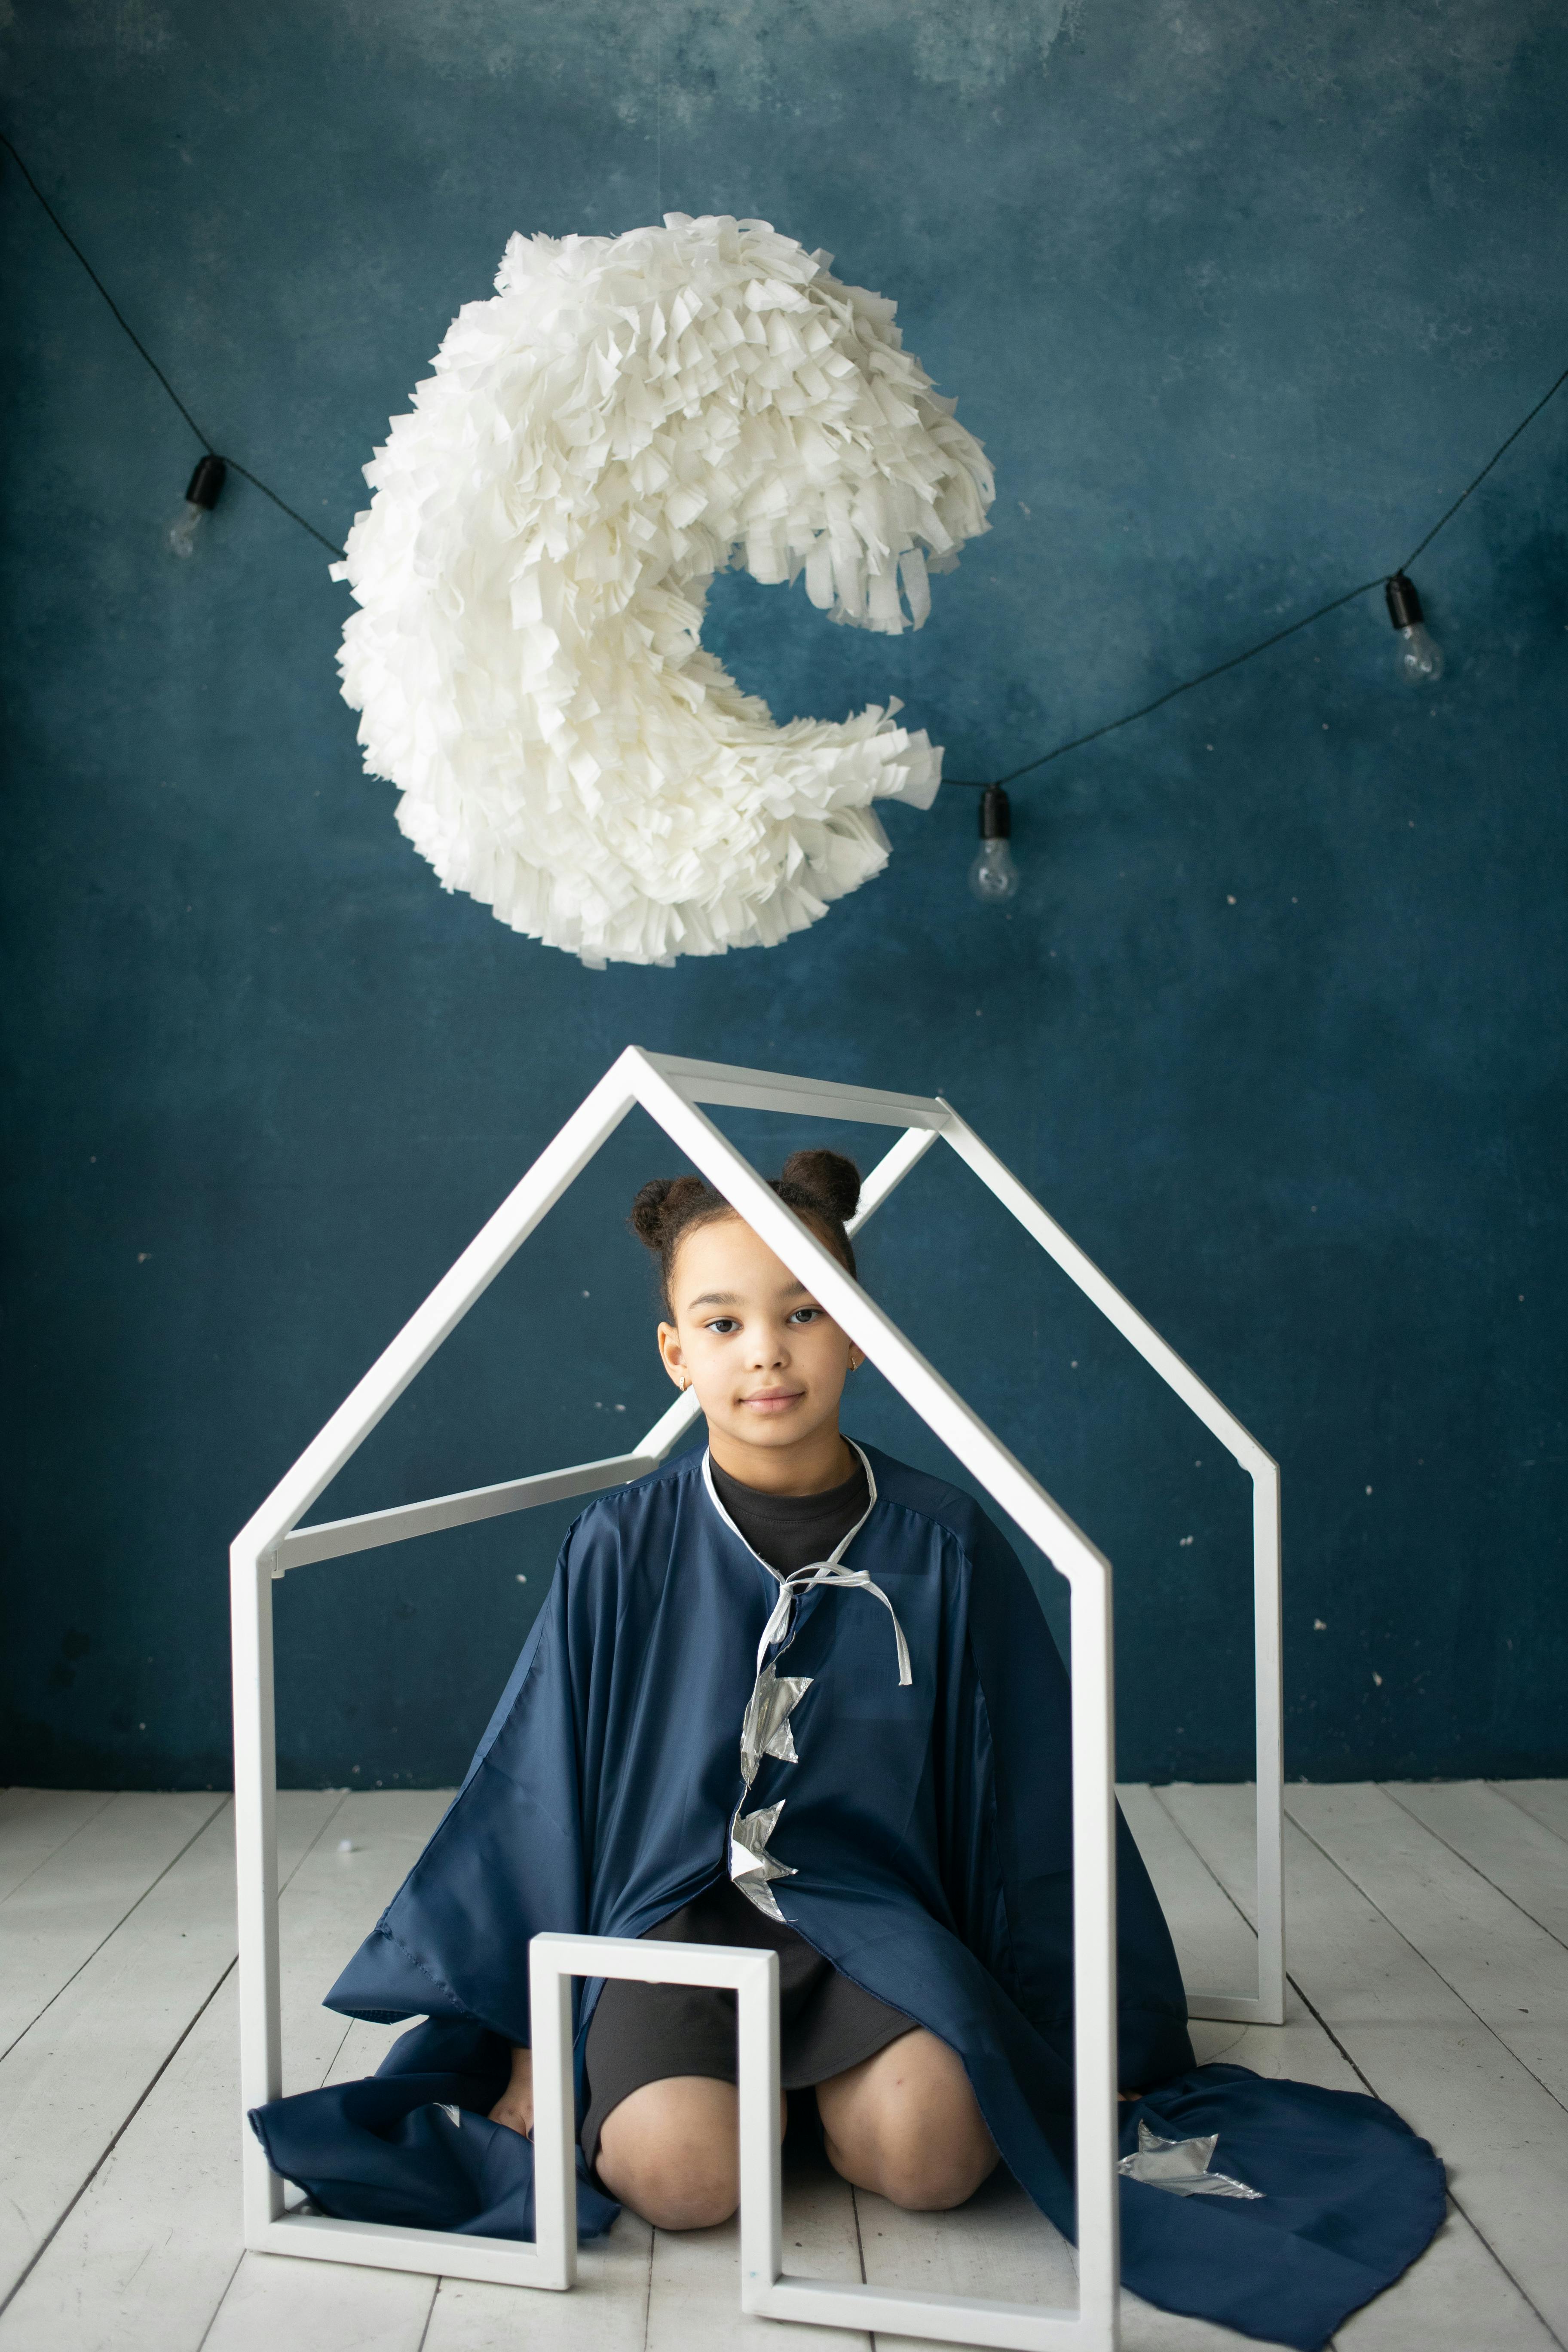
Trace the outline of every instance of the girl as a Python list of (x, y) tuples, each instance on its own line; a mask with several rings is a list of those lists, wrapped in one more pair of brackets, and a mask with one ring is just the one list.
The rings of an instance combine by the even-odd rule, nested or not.
[[(647, 1184), (632, 1208), (632, 1228), (658, 1257), (665, 1314), (657, 1335), (664, 1366), (679, 1389), (694, 1388), (710, 1433), (706, 1483), (715, 1511), (775, 1579), (787, 1579), (841, 1555), (872, 1505), (868, 1459), (839, 1433), (839, 1406), (846, 1378), (863, 1358), (801, 1284), (699, 1178)], [(784, 2091), (814, 2086), (828, 2158), (845, 2177), (902, 2205), (935, 2209), (963, 2202), (998, 2160), (961, 2063), (946, 2043), (832, 1968), (785, 1920), (765, 1874), (773, 1857), (741, 1848), (742, 1864), (647, 1933), (679, 1940), (773, 1947), (779, 1954)], [(600, 1996), (584, 2050), (589, 2102), (582, 2145), (604, 2184), (647, 2219), (669, 2229), (727, 2220), (739, 2196), (733, 1995), (697, 1989), (610, 1982)], [(854, 1272), (853, 1254), (843, 1227), (857, 1205), (860, 1180), (851, 1162), (829, 1151), (795, 1153), (774, 1187)], [(528, 2133), (532, 2122), (531, 2053), (521, 2048), (491, 2118)], [(770, 1598), (752, 1572), (746, 1597)], [(772, 1754), (791, 1760), (775, 1733)]]
[[(1067, 1677), (1032, 1590), (1008, 1546), (969, 1496), (843, 1436), (838, 1408), (860, 1353), (778, 1258), (700, 1179), (645, 1185), (631, 1223), (658, 1261), (665, 1308), (658, 1342), (669, 1378), (698, 1393), (709, 1444), (592, 1503), (569, 1531), (551, 1591), (460, 1791), (398, 1895), (328, 1996), (328, 2006), (360, 2018), (424, 2017), (373, 2080), (274, 2103), (253, 2116), (273, 2164), (334, 2214), (531, 2236), (528, 1939), (545, 1928), (771, 1947), (780, 1954), (782, 2079), (787, 2095), (814, 2097), (828, 2158), (847, 2179), (914, 2209), (961, 2204), (1002, 2158), (1058, 2228), (1073, 2230), (1070, 1704)], [(1123, 2123), (1122, 2275), (1148, 2298), (1309, 2347), (1417, 2253), (1443, 2214), (1442, 2167), (1378, 2102), (1194, 2063), (1174, 1951), (1141, 1859), (1118, 1821), (1118, 1989)], [(733, 1997), (721, 1991), (614, 1982), (585, 1987), (577, 2042), (582, 2231), (608, 2227), (621, 2200), (665, 2229), (716, 2223), (736, 2208), (738, 2181)], [(857, 1171), (835, 1153), (795, 1153), (773, 1188), (851, 1272)]]

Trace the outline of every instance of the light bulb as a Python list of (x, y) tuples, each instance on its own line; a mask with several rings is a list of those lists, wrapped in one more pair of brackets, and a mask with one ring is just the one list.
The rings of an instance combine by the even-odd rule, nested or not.
[(1414, 685), (1436, 680), (1443, 672), (1443, 655), (1425, 625), (1423, 608), (1415, 584), (1401, 572), (1385, 582), (1385, 596), (1390, 620), (1399, 640), (1398, 665), (1401, 677)]
[(1019, 885), (1018, 873), (1006, 839), (984, 842), (972, 863), (969, 875), (970, 888), (977, 899), (987, 904), (1002, 902), (1016, 897)]
[(226, 470), (223, 459), (210, 451), (198, 462), (188, 485), (181, 510), (168, 527), (164, 545), (172, 555), (187, 560), (198, 551), (201, 524), (216, 505), (223, 488)]
[(1400, 675), (1410, 683), (1436, 680), (1442, 674), (1443, 659), (1441, 651), (1423, 624), (1415, 624), (1401, 630), (1402, 648), (1399, 657)]
[(206, 509), (194, 501), (186, 500), (167, 531), (166, 541), (169, 553), (187, 560), (196, 552), (198, 530), (207, 512)]
[(969, 887), (973, 896), (984, 904), (1001, 904), (1016, 897), (1019, 887), (1019, 876), (1010, 850), (1010, 807), (1005, 789), (993, 785), (984, 789), (980, 813), (980, 847), (969, 869)]

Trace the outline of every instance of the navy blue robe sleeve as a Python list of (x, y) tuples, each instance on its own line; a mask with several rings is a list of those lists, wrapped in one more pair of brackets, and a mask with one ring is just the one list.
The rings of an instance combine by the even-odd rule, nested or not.
[[(970, 1506), (960, 1532), (972, 1566), (967, 1612), (967, 1661), (947, 1675), (944, 1874), (962, 1934), (1037, 2031), (1070, 2063), (1073, 2011), (1070, 1685), (1039, 1602), (1016, 1556), (986, 1516)], [(1121, 2088), (1137, 2091), (1192, 2066), (1184, 1994), (1173, 1947), (1142, 1860), (1118, 1809), (1118, 1976)]]
[[(582, 1724), (593, 1703), (599, 1631), (595, 1580), (574, 1575), (573, 1538), (569, 1536), (545, 1602), (459, 1792), (402, 1888), (325, 1999), (327, 2006), (348, 2015), (384, 2021), (416, 2015), (477, 2020), (519, 2048), (531, 2044), (527, 1955), (531, 1937), (546, 1929), (575, 1933), (585, 1926)], [(448, 1982), (440, 1955), (456, 1950), (463, 1955), (464, 1995)]]

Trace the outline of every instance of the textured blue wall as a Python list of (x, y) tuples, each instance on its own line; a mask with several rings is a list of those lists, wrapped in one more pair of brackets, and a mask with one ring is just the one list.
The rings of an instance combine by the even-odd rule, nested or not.
[[(361, 768), (331, 659), (346, 600), (314, 546), (237, 480), (191, 567), (158, 550), (194, 454), (185, 431), (12, 174), (3, 180), (11, 782), (4, 860), (10, 1278), (6, 1775), (41, 1782), (218, 1785), (227, 1777), (225, 1549), (229, 1537), (624, 1042), (951, 1095), (1284, 1464), (1290, 1771), (1313, 1777), (1563, 1770), (1567, 1614), (1554, 1288), (1561, 1277), (1565, 405), (1547, 412), (1417, 570), (1449, 672), (1424, 699), (1397, 685), (1381, 604), (1367, 601), (1018, 790), (1015, 837), (1026, 887), (1005, 918), (967, 899), (973, 795), (893, 815), (890, 872), (786, 949), (657, 971), (590, 974), (439, 892)], [(674, 208), (764, 216), (898, 300), (907, 336), (995, 460), (995, 520), (907, 643), (832, 630), (796, 592), (721, 583), (710, 639), (782, 718), (900, 694), (962, 776), (996, 772), (1396, 561), (1565, 358), (1563, 113), (1568, 30), (1551, 0), (1390, 0), (1325, 13), (1266, 0), (941, 0), (277, 1), (266, 9), (21, 0), (0, 38), (18, 143), (211, 434), (337, 536), (364, 495), (357, 470), (513, 229), (616, 231)], [(1122, 1769), (1159, 1777), (1241, 1776), (1248, 1765), (1246, 1482), (988, 1206), (929, 1161), (864, 1255), (892, 1309), (1117, 1562)], [(337, 1485), (329, 1516), (611, 1450), (662, 1402), (645, 1272), (619, 1222), (632, 1186), (672, 1155), (633, 1121)], [(278, 1596), (284, 1778), (428, 1783), (458, 1771), (539, 1601), (566, 1509), (292, 1577)], [(937, 1454), (868, 1371), (851, 1425), (921, 1460)], [(739, 1119), (732, 1131), (775, 1159), (795, 1139)]]

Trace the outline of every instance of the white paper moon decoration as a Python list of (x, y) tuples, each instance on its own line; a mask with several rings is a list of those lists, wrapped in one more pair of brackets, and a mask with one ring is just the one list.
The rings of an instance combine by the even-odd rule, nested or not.
[(397, 823), (448, 889), (468, 891), (512, 928), (601, 966), (778, 943), (882, 869), (889, 845), (870, 803), (889, 797), (929, 808), (940, 781), (941, 750), (894, 723), (897, 699), (838, 724), (802, 719), (779, 727), (700, 644), (705, 598), (715, 569), (741, 564), (762, 583), (804, 578), (810, 601), (837, 620), (890, 634), (922, 623), (929, 608), (928, 570), (951, 568), (961, 542), (983, 530), (994, 488), (984, 452), (901, 343), (891, 301), (832, 278), (827, 262), (763, 223), (668, 214), (664, 225), (607, 237), (510, 238), (490, 299), (465, 306), (364, 475), (374, 492), (334, 569), (356, 596), (339, 659), (369, 772), (400, 787)]

